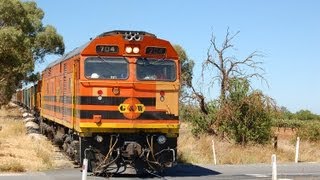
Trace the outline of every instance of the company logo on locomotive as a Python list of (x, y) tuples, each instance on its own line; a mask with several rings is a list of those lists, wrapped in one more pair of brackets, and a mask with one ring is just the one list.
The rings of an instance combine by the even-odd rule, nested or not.
[(145, 108), (144, 104), (140, 104), (142, 103), (136, 98), (127, 98), (123, 103), (118, 106), (118, 109), (121, 114), (122, 112), (124, 116), (129, 119), (135, 119), (139, 117), (145, 110)]

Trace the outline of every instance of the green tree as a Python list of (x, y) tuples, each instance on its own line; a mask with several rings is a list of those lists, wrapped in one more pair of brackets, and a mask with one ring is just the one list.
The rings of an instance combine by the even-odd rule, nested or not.
[(295, 113), (295, 117), (300, 120), (312, 120), (319, 119), (317, 115), (312, 113), (311, 111), (307, 110), (301, 110)]
[(35, 2), (15, 0), (0, 0), (0, 105), (7, 103), (10, 99), (16, 88), (34, 69), (35, 63), (42, 62), (46, 54), (64, 54), (64, 45), (62, 36), (59, 35), (54, 27), (49, 25), (45, 26), (41, 23), (45, 13), (39, 8)]
[(278, 118), (285, 119), (290, 119), (290, 116), (293, 114), (286, 108), (288, 107), (281, 106), (279, 109), (280, 113), (279, 111), (280, 114)]
[(186, 51), (179, 45), (174, 45), (174, 47), (176, 51), (178, 54), (181, 66), (181, 85), (180, 100), (182, 100), (190, 96), (188, 92), (188, 89), (192, 87), (193, 69), (194, 65), (194, 61), (188, 57)]

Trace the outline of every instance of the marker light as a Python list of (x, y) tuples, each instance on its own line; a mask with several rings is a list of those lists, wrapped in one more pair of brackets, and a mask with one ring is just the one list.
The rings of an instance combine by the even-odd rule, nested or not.
[(160, 96), (164, 96), (165, 94), (165, 92), (164, 91), (160, 91)]
[(103, 93), (103, 91), (102, 90), (98, 90), (97, 93), (100, 97)]
[(133, 53), (137, 54), (138, 52), (139, 54), (140, 49), (138, 47), (134, 47), (133, 49)]
[(132, 49), (133, 51), (132, 47), (129, 47), (129, 46), (125, 48), (126, 53), (132, 53)]

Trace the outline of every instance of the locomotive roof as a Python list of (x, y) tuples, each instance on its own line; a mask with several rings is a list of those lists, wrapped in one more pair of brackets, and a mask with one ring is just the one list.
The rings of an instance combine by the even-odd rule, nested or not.
[[(50, 63), (46, 68), (46, 69), (51, 67), (63, 61), (79, 54), (93, 41), (93, 39), (81, 46), (76, 48), (73, 50), (63, 55), (58, 59)], [(151, 36), (156, 38), (156, 36), (154, 34), (143, 31), (131, 31), (119, 30), (115, 30), (113, 31), (105, 32), (97, 36), (96, 38), (100, 37), (109, 36), (120, 34), (124, 34), (123, 35), (130, 32), (133, 33), (138, 33), (142, 35), (144, 35)]]
[(65, 54), (60, 58), (56, 60), (49, 64), (46, 68), (49, 68), (59, 63), (64, 61), (65, 60), (70, 58), (76, 55), (80, 54), (81, 51), (85, 49), (88, 45), (89, 44), (90, 44), (92, 40), (83, 45), (79, 47), (78, 47), (71, 51)]

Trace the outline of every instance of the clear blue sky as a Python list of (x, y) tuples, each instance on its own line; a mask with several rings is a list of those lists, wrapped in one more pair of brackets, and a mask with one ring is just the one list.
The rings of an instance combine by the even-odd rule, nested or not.
[[(284, 0), (280, 1), (274, 0), (265, 1), (251, 0), (230, 0), (226, 1), (208, 0), (199, 1), (191, 0), (180, 1), (176, 0), (163, 0), (159, 1), (143, 0), (132, 1), (126, 0), (84, 0), (80, 1), (70, 0), (57, 0), (53, 1), (43, 0), (36, 0), (39, 7), (45, 11), (44, 24), (50, 24), (56, 27), (58, 32), (63, 36), (67, 52), (83, 44), (100, 33), (117, 29), (147, 31), (155, 34), (159, 37), (170, 41), (174, 44), (179, 44), (184, 47), (190, 58), (196, 62), (195, 72), (196, 76), (201, 73), (201, 64), (206, 57), (206, 53), (210, 44), (209, 40), (212, 32), (217, 36), (218, 43), (222, 41), (227, 28), (232, 32), (241, 31), (233, 43), (237, 49), (233, 54), (240, 58), (256, 50), (263, 51), (266, 57), (262, 58), (266, 72), (265, 76), (269, 83), (269, 88), (262, 84), (256, 82), (254, 86), (275, 99), (278, 105), (287, 107), (292, 112), (302, 109), (307, 109), (320, 115), (320, 86), (319, 82), (320, 74), (320, 59), (318, 54), (320, 46), (320, 1), (312, 0)], [(41, 69), (57, 57), (49, 56), (44, 64), (36, 69)], [(212, 91), (219, 91), (215, 87)], [(198, 80), (198, 75), (194, 78)]]

